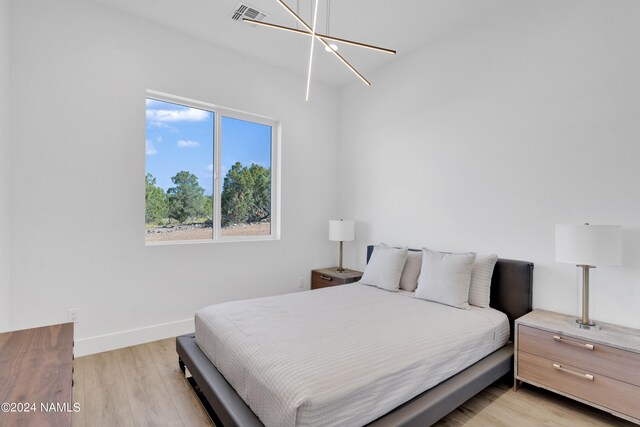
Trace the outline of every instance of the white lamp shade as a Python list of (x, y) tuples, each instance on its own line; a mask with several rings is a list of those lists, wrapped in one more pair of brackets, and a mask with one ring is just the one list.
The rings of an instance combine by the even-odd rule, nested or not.
[(329, 220), (329, 240), (334, 241), (353, 241), (355, 238), (355, 229), (353, 220)]
[(622, 256), (622, 240), (621, 227), (614, 225), (556, 225), (556, 261), (570, 263), (578, 265), (588, 265), (592, 266), (605, 265), (620, 265)]

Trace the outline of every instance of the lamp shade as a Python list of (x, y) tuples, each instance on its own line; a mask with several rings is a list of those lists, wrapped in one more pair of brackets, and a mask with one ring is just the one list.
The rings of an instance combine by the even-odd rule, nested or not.
[(353, 220), (329, 220), (329, 240), (334, 241), (352, 241), (355, 239), (354, 222)]
[(588, 265), (592, 266), (605, 265), (620, 265), (622, 256), (622, 242), (621, 227), (614, 225), (556, 225), (555, 233), (556, 237), (556, 261), (570, 263), (578, 265)]

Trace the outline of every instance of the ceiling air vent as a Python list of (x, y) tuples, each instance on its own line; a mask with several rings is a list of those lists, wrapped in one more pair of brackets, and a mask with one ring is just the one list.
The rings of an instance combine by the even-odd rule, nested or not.
[[(264, 20), (267, 16), (267, 14), (244, 2), (240, 2), (235, 8), (231, 15), (231, 19), (235, 21), (242, 22), (243, 18), (248, 18), (253, 20), (260, 21)], [(253, 24), (252, 27), (256, 27)]]

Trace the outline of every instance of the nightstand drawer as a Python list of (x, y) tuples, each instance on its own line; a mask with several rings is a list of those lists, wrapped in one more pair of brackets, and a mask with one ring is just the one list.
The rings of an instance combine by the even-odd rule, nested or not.
[(325, 269), (321, 269), (313, 270), (311, 276), (311, 289), (316, 289), (342, 285), (358, 281), (362, 277), (362, 272), (351, 270), (346, 270), (342, 272), (338, 272), (336, 268), (327, 268)]
[(518, 376), (552, 389), (622, 413), (640, 419), (640, 387), (612, 379), (592, 371), (566, 364), (554, 359), (548, 359), (520, 351), (518, 355)]
[(518, 329), (518, 350), (546, 358), (562, 364), (567, 364), (578, 367), (592, 373), (604, 374), (608, 377), (638, 386), (640, 386), (640, 354), (619, 349), (600, 344), (587, 341), (522, 325)]
[(312, 275), (312, 288), (321, 288), (334, 286), (344, 284), (341, 280), (314, 272)]

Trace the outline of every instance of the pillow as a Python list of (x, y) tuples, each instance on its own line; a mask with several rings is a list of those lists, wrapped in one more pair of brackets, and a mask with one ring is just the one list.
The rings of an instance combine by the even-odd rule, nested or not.
[(423, 248), (423, 256), (420, 276), (418, 282), (418, 286), (415, 293), (415, 297), (444, 304), (463, 309), (469, 309), (468, 299), (472, 265), (475, 259), (476, 253), (461, 253), (457, 254), (438, 252)]
[(360, 283), (371, 285), (390, 291), (398, 291), (400, 279), (407, 256), (407, 248), (393, 248), (382, 243), (375, 247), (361, 279)]
[(412, 292), (417, 288), (418, 275), (419, 277), (422, 261), (422, 251), (407, 251), (407, 257), (401, 277), (399, 285), (400, 289)]
[(472, 305), (485, 308), (490, 306), (490, 289), (493, 270), (498, 258), (497, 254), (491, 254), (489, 255), (477, 255), (471, 271), (471, 280), (469, 290), (469, 295), (468, 302)]

